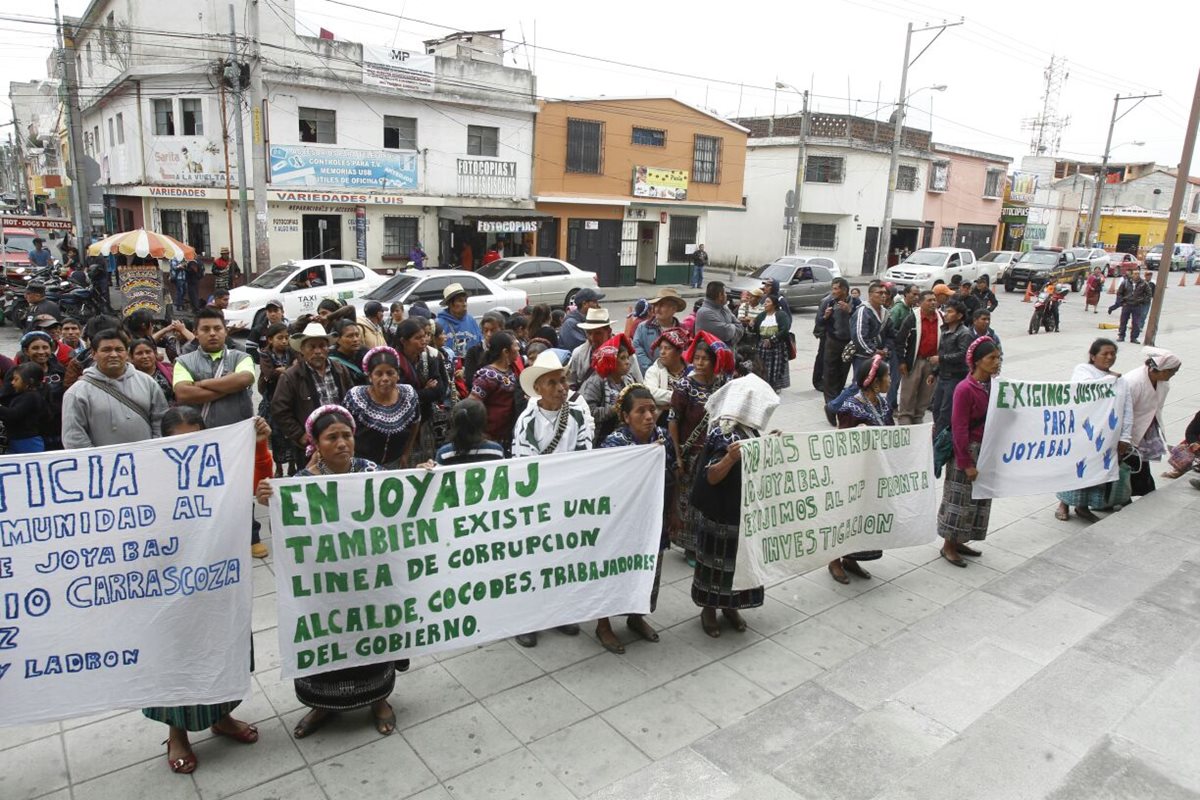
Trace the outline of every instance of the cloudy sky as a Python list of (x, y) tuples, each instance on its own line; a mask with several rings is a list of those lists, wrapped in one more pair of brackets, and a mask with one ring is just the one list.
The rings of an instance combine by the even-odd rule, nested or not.
[[(410, 47), (454, 29), (505, 29), (512, 44), (506, 62), (535, 68), (543, 97), (670, 95), (727, 115), (789, 113), (799, 109), (799, 96), (792, 91), (771, 89), (777, 80), (812, 92), (816, 111), (887, 116), (898, 92), (906, 26), (964, 20), (933, 41), (934, 33), (914, 34), (913, 53), (933, 42), (909, 72), (910, 124), (931, 129), (936, 141), (1019, 157), (1029, 152), (1032, 134), (1022, 125), (1041, 111), (1045, 71), (1053, 55), (1067, 58), (1067, 73), (1057, 105), (1058, 115), (1070, 118), (1058, 152), (1065, 157), (1098, 160), (1103, 150), (1114, 94), (1164, 94), (1144, 102), (1117, 123), (1112, 160), (1148, 160), (1177, 165), (1200, 60), (1200, 39), (1169, 35), (1188, 15), (1186, 3), (1148, 0), (1132, 5), (1105, 0), (1089, 3), (959, 0), (951, 12), (948, 0), (841, 0), (788, 4), (796, 11), (780, 16), (776, 2), (719, 3), (701, 0), (591, 6), (554, 0), (458, 0), (451, 4), (421, 0), (296, 0), (298, 27), (305, 34), (324, 26), (341, 39)], [(53, 28), (6, 19), (18, 4), (0, 3), (0, 30), (5, 42), (0, 77), (5, 82), (44, 77)], [(52, 17), (53, 0), (31, 0), (20, 13)], [(60, 0), (64, 15), (83, 13), (87, 0)], [(6, 96), (0, 99), (0, 122), (11, 119)], [(944, 93), (921, 88), (945, 83)]]

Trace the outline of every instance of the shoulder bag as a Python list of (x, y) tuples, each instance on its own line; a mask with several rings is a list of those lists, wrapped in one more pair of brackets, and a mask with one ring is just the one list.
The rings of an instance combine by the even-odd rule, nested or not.
[(108, 395), (139, 415), (148, 426), (152, 427), (152, 421), (150, 411), (137, 404), (131, 399), (108, 384), (97, 380), (91, 376), (85, 375), (83, 380)]

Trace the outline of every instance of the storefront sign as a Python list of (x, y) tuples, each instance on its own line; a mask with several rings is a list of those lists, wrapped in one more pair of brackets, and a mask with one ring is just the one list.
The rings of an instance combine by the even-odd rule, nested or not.
[(541, 223), (537, 220), (477, 220), (477, 231), (481, 233), (532, 233), (539, 230)]
[(412, 151), (354, 150), (335, 148), (322, 148), (299, 145), (271, 146), (270, 156), (271, 182), (273, 186), (334, 187), (366, 189), (416, 189), (418, 185), (417, 153)]
[(432, 92), (434, 88), (436, 63), (436, 57), (419, 51), (385, 47), (363, 45), (363, 83), (406, 91)]
[(742, 442), (741, 455), (743, 488), (741, 533), (734, 587), (768, 585), (808, 572), (848, 553), (921, 545), (934, 540), (932, 525), (937, 509), (930, 424), (914, 426), (868, 427), (810, 433), (785, 433)]
[(1002, 218), (1006, 221), (1022, 221), (1029, 216), (1029, 208), (1025, 206), (1004, 206), (1002, 209)]
[(674, 200), (686, 200), (689, 175), (688, 170), (670, 169), (662, 169), (643, 166), (635, 166), (633, 182), (633, 196), (640, 197)]
[(359, 206), (355, 207), (355, 215), (353, 221), (356, 245), (356, 259), (360, 264), (365, 264), (367, 259), (367, 215), (365, 206)]
[(458, 194), (465, 195), (498, 196), (512, 197), (519, 196), (517, 180), (517, 162), (510, 162), (475, 159), (457, 159)]
[(1039, 176), (1034, 173), (1013, 172), (1009, 193), (1009, 199), (1018, 202), (1033, 202), (1037, 191)]
[(1108, 381), (1062, 382), (1022, 382), (997, 378), (992, 381), (984, 435), (977, 464), (979, 474), (972, 486), (972, 496), (976, 499), (1044, 494), (1048, 487), (1064, 491), (1089, 487), (1118, 478), (1118, 452), (1125, 385)]
[(252, 586), (246, 536), (250, 523), (254, 430), (250, 421), (197, 433), (127, 445), (0, 457), (0, 726), (80, 717), (112, 709), (221, 702), (249, 695)]
[[(282, 677), (288, 678), (468, 647), (572, 622), (618, 614), (647, 612), (657, 563), (664, 488), (664, 452), (660, 446), (619, 448), (423, 470), (381, 472), (278, 480), (270, 510), (273, 529)], [(597, 474), (622, 476), (612, 492), (594, 487)]]
[[(152, 179), (186, 185), (223, 186), (226, 181), (224, 156), (219, 140), (209, 140), (199, 137), (172, 137), (167, 139), (156, 138), (153, 148), (147, 155), (151, 163)], [(236, 184), (238, 179), (235, 165), (230, 164), (230, 180)]]

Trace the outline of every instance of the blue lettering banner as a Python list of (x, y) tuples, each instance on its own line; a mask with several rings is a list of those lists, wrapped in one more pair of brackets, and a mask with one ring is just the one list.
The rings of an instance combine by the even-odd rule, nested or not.
[(251, 522), (254, 428), (249, 421), (208, 431), (126, 445), (0, 457), (0, 726), (66, 719), (112, 709), (222, 702), (249, 695), (252, 586), (247, 538)]
[(271, 183), (273, 187), (314, 187), (372, 189), (380, 191), (411, 189), (418, 189), (418, 174), (417, 155), (416, 151), (360, 150), (315, 147), (300, 145), (273, 145), (270, 149)]

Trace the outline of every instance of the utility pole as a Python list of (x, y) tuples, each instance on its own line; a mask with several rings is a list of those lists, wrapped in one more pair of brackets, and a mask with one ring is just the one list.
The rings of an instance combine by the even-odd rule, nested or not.
[(254, 197), (255, 224), (253, 273), (260, 274), (271, 268), (269, 237), (267, 184), (267, 121), (263, 75), (264, 68), (261, 56), (259, 10), (261, 0), (249, 0), (249, 35), (252, 51), (250, 77), (250, 85), (252, 144), (251, 160), (252, 164), (252, 185)]
[[(226, 69), (226, 76), (231, 82), (234, 101), (234, 120), (237, 164), (239, 175), (238, 185), (239, 189), (239, 210), (241, 225), (241, 255), (243, 259), (249, 259), (251, 250), (250, 241), (249, 212), (246, 185), (246, 170), (244, 144), (240, 66), (238, 59), (234, 3), (229, 6), (230, 27), (230, 62)], [(240, 267), (245, 270), (245, 266)]]
[(792, 226), (789, 232), (789, 239), (788, 254), (794, 254), (798, 252), (800, 245), (802, 197), (806, 150), (806, 142), (809, 131), (809, 90), (802, 91), (803, 102), (801, 124), (799, 135), (797, 161), (793, 194), (793, 213)]
[[(75, 221), (76, 245), (82, 253), (90, 237), (90, 216), (88, 212), (88, 184), (82, 162), (83, 151), (75, 57), (76, 50), (74, 31), (68, 36), (64, 27), (59, 7), (59, 1), (55, 0), (58, 59), (61, 77), (66, 91), (61, 95), (66, 111), (69, 139), (69, 155), (67, 173), (71, 182), (71, 196)], [(101, 147), (98, 141), (95, 147)]]
[(1170, 270), (1174, 245), (1178, 234), (1178, 229), (1197, 137), (1197, 128), (1200, 123), (1200, 71), (1197, 72), (1197, 80), (1180, 161), (1177, 171), (1174, 192), (1166, 231), (1163, 242), (1163, 252), (1160, 262), (1157, 286), (1152, 302), (1143, 340), (1146, 345), (1154, 345), (1165, 292), (1170, 278)]
[[(1161, 93), (1133, 96), (1123, 96), (1118, 93), (1114, 98), (1113, 110), (1108, 131), (1100, 170), (1097, 176), (1092, 204), (1089, 210), (1089, 216), (1085, 239), (1082, 246), (1089, 246), (1095, 241), (1099, 234), (1099, 221), (1103, 187), (1107, 180), (1107, 169), (1110, 157), (1111, 143), (1116, 122), (1130, 112), (1145, 99), (1160, 97)], [(1119, 103), (1124, 100), (1137, 100), (1134, 106), (1124, 113), (1118, 116)]]
[[(931, 25), (915, 30), (910, 22), (907, 27), (898, 103), (896, 111), (887, 190), (883, 218), (881, 225), (876, 256), (876, 274), (881, 274), (886, 269), (887, 257), (890, 251), (894, 202), (894, 197), (898, 180), (899, 156), (905, 114), (908, 70), (928, 49), (947, 28), (964, 24), (960, 22)], [(910, 60), (912, 34), (938, 30), (932, 40), (914, 57)]]

